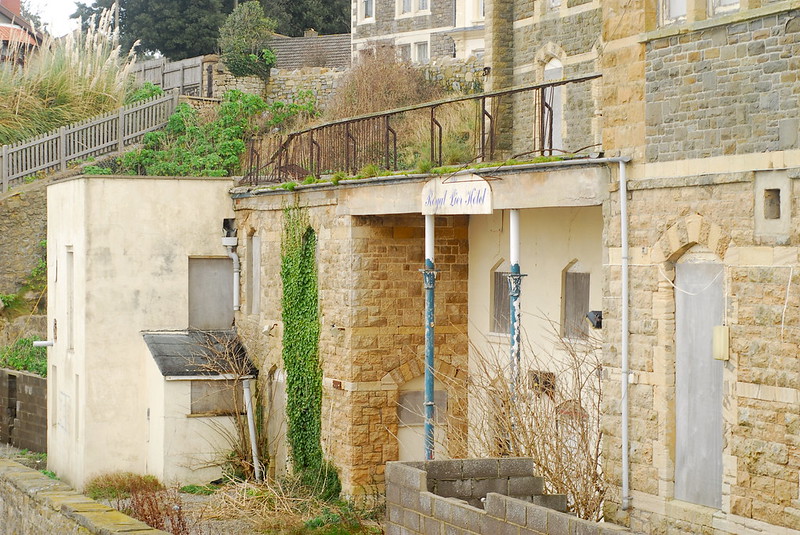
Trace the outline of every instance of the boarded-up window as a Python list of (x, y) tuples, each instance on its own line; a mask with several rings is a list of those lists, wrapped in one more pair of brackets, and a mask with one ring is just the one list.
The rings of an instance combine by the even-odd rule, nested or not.
[(493, 272), (492, 315), (492, 320), (491, 331), (498, 333), (505, 333), (509, 331), (510, 323), (510, 306), (508, 284), (508, 278), (509, 272), (499, 271)]
[(230, 258), (189, 258), (189, 327), (193, 329), (206, 330), (229, 329), (233, 323), (233, 265)]
[(586, 273), (567, 271), (564, 278), (563, 313), (563, 335), (567, 338), (586, 338), (588, 331), (588, 324), (585, 318), (590, 309), (589, 303), (590, 285), (590, 274)]
[(241, 381), (219, 380), (192, 380), (191, 385), (191, 414), (223, 415), (243, 414), (245, 410), (242, 386)]

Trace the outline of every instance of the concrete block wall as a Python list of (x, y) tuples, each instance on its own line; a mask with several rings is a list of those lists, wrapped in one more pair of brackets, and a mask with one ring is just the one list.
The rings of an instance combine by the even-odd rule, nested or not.
[(2, 533), (18, 535), (76, 535), (97, 534), (108, 535), (120, 533), (146, 535), (166, 534), (124, 514), (78, 493), (62, 482), (51, 479), (37, 471), (25, 467), (13, 461), (0, 459), (0, 529)]
[(501, 458), (434, 461), (415, 463), (392, 462), (386, 468), (387, 514), (386, 535), (412, 534), (439, 535), (496, 534), (521, 535), (608, 535), (629, 532), (625, 529), (617, 526), (586, 521), (554, 509), (566, 507), (565, 496), (542, 496), (543, 480), (533, 475), (533, 460), (522, 458)]
[[(0, 368), (0, 417), (0, 442), (13, 445), (18, 448), (27, 449), (37, 452), (46, 452), (47, 446), (47, 383), (46, 379), (33, 374)], [(16, 387), (14, 393), (9, 392), (9, 376), (14, 376)]]

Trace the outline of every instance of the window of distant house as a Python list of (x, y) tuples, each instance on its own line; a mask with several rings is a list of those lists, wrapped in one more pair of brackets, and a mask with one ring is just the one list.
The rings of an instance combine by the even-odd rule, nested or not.
[(738, 10), (740, 4), (739, 0), (710, 0), (709, 9), (709, 13), (711, 16), (720, 14), (727, 13)]
[(405, 44), (403, 45), (398, 45), (397, 49), (398, 59), (404, 62), (411, 62), (411, 44)]
[(491, 313), (492, 311), (490, 331), (496, 333), (508, 333), (510, 325), (510, 305), (508, 283), (508, 271), (495, 270), (492, 275), (492, 294), (491, 298), (492, 306)]
[(428, 42), (419, 42), (414, 44), (414, 60), (418, 63), (427, 63), (429, 60), (429, 47)]
[(565, 338), (580, 339), (586, 338), (588, 334), (588, 323), (586, 316), (590, 309), (590, 275), (579, 262), (575, 262), (567, 268), (563, 274), (562, 315), (562, 334)]
[(361, 19), (370, 19), (375, 17), (374, 9), (374, 4), (375, 0), (362, 0), (361, 5), (362, 6), (361, 11)]
[(687, 0), (660, 0), (660, 18), (662, 24), (668, 24), (685, 20), (687, 13)]
[(430, 11), (430, 7), (429, 0), (397, 0), (397, 12), (399, 16), (409, 16), (417, 14), (428, 14)]

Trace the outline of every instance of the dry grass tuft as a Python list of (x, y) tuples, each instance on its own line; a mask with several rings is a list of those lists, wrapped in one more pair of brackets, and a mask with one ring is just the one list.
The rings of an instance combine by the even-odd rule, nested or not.
[[(101, 17), (98, 25), (90, 24), (88, 30), (70, 34), (59, 40), (45, 34), (42, 44), (22, 62), (0, 63), (0, 145), (17, 142), (122, 106), (127, 92), (131, 89), (132, 80), (130, 76), (135, 59), (134, 54), (121, 51), (118, 32), (113, 28), (111, 12), (107, 10)], [(10, 53), (22, 56), (22, 49)]]

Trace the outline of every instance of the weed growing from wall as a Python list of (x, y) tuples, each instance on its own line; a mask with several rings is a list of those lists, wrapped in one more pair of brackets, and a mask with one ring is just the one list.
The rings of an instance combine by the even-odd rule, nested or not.
[(320, 321), (318, 307), (318, 287), (316, 257), (316, 234), (309, 225), (306, 212), (296, 207), (290, 207), (284, 211), (284, 229), (281, 247), (281, 278), (283, 286), (282, 308), (283, 332), (283, 359), (286, 372), (287, 406), (287, 434), (294, 470), (305, 484), (313, 487), (319, 496), (328, 499), (337, 497), (341, 488), (335, 469), (324, 461), (321, 446), (322, 371), (319, 360)]

